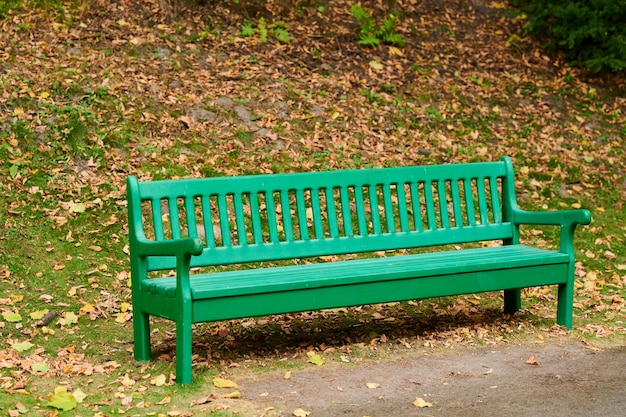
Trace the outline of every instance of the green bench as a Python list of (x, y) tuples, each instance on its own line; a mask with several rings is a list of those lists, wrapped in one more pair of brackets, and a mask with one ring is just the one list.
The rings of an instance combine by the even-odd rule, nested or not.
[[(192, 324), (197, 323), (303, 311), (500, 290), (504, 290), (504, 311), (511, 314), (521, 308), (520, 288), (558, 284), (557, 323), (571, 329), (574, 286), (574, 230), (578, 224), (590, 224), (591, 216), (588, 210), (530, 212), (519, 209), (516, 203), (512, 161), (507, 156), (496, 162), (304, 173), (151, 181), (141, 182), (130, 176), (127, 183), (135, 358), (141, 361), (151, 358), (149, 315), (176, 321), (176, 382), (192, 382)], [(520, 244), (520, 224), (560, 226), (560, 250), (541, 249)], [(409, 253), (406, 249), (437, 247), (439, 252)], [(490, 242), (461, 250), (458, 245), (473, 242)], [(388, 258), (380, 254), (396, 249)], [(367, 252), (370, 256), (350, 256)]]

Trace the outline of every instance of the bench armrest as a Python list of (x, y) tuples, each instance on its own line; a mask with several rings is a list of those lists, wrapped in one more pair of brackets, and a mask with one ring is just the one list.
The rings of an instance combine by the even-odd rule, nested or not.
[(172, 240), (160, 241), (152, 241), (141, 238), (137, 240), (137, 254), (140, 256), (174, 256), (178, 257), (187, 255), (191, 256), (196, 255), (200, 255), (203, 251), (203, 243), (201, 239), (197, 238), (184, 238)]
[(574, 252), (573, 241), (575, 229), (577, 225), (589, 225), (592, 217), (590, 211), (585, 209), (552, 211), (542, 212), (532, 212), (514, 208), (511, 212), (511, 221), (515, 226), (524, 225), (549, 225), (560, 226), (561, 230), (560, 237), (560, 252), (573, 256)]
[(519, 209), (512, 210), (512, 216), (511, 221), (516, 224), (539, 225), (556, 225), (564, 227), (569, 226), (575, 226), (579, 224), (584, 225), (590, 224), (591, 220), (591, 213), (587, 210), (583, 209), (571, 210), (564, 210), (544, 212), (532, 212)]

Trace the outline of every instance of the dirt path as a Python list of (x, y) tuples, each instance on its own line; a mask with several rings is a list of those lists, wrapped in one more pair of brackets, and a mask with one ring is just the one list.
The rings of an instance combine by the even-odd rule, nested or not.
[[(474, 349), (416, 356), (393, 362), (365, 365), (343, 364), (333, 369), (327, 366), (294, 372), (288, 380), (281, 374), (272, 374), (259, 379), (239, 380), (243, 397), (262, 408), (274, 407), (265, 415), (292, 416), (298, 408), (310, 413), (310, 417), (364, 416), (379, 417), (438, 416), (509, 416), (594, 417), (622, 417), (626, 408), (626, 346), (593, 352), (580, 345), (541, 344)], [(433, 405), (419, 409), (415, 404), (416, 396)]]

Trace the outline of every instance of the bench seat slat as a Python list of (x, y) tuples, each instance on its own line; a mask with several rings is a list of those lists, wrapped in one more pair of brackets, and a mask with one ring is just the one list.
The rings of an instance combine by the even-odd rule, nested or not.
[[(373, 281), (380, 281), (491, 270), (506, 269), (539, 265), (566, 264), (570, 261), (568, 255), (558, 252), (533, 248), (521, 245), (484, 248), (388, 257), (280, 267), (251, 269), (194, 275), (191, 277), (193, 299), (204, 299), (267, 292), (291, 291), (308, 288), (343, 285)], [(143, 291), (169, 297), (175, 297), (176, 278), (172, 277), (144, 280)]]

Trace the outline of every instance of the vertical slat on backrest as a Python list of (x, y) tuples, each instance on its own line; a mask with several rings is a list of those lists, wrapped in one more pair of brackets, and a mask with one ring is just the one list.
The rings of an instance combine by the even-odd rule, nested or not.
[(479, 177), (476, 182), (477, 186), (478, 196), (479, 201), (480, 221), (482, 225), (486, 225), (489, 223), (488, 212), (487, 200), (485, 188), (485, 181), (484, 177)]
[(428, 229), (433, 230), (437, 228), (436, 221), (434, 199), (432, 190), (433, 186), (432, 181), (429, 180), (424, 183), (424, 188), (426, 208), (426, 212), (428, 225)]
[(237, 236), (238, 244), (244, 246), (248, 244), (247, 239), (245, 223), (245, 219), (243, 199), (242, 193), (238, 192), (234, 194), (234, 207), (236, 228), (237, 232)]
[(268, 227), (269, 231), (270, 241), (271, 242), (275, 243), (279, 241), (276, 215), (275, 208), (275, 203), (272, 191), (265, 191), (265, 198), (266, 206), (268, 221)]
[(161, 209), (161, 204), (160, 200), (156, 199), (151, 199), (151, 205), (155, 236), (155, 240), (165, 240), (163, 225), (163, 217)]
[(416, 182), (411, 182), (410, 185), (411, 199), (415, 229), (417, 231), (422, 231), (423, 229), (421, 208), (420, 201), (418, 183)]
[(332, 187), (326, 187), (325, 190), (325, 195), (327, 212), (329, 228), (330, 236), (334, 238), (339, 237), (338, 224), (337, 214), (336, 207), (334, 199), (334, 191)]
[(294, 236), (290, 205), (289, 200), (289, 194), (287, 189), (280, 190), (280, 202), (282, 215), (283, 225), (283, 229), (286, 241), (290, 242), (294, 241)]
[(348, 186), (342, 186), (340, 189), (340, 198), (341, 208), (344, 230), (344, 236), (354, 236), (351, 215), (350, 202), (348, 190)]
[(250, 193), (249, 197), (250, 201), (251, 218), (251, 222), (253, 235), (253, 242), (256, 244), (262, 244), (263, 240), (261, 221), (260, 212), (259, 202), (257, 193)]
[(409, 232), (409, 222), (408, 215), (407, 200), (405, 190), (405, 184), (403, 183), (396, 184), (396, 189), (398, 201), (398, 210), (399, 214), (400, 226), (401, 231), (405, 232)]
[(499, 195), (499, 190), (498, 181), (497, 177), (493, 176), (490, 179), (491, 203), (492, 204), (494, 223), (502, 223), (502, 215), (500, 202)]
[(378, 196), (375, 183), (368, 186), (368, 194), (370, 203), (372, 219), (373, 234), (382, 234), (379, 206), (378, 203)]
[(181, 232), (179, 216), (179, 212), (176, 198), (168, 198), (168, 208), (169, 208), (171, 232), (172, 239), (181, 239)]
[(462, 227), (463, 225), (462, 209), (461, 204), (462, 203), (459, 188), (458, 180), (451, 180), (451, 195), (453, 207), (454, 218), (455, 226), (458, 227)]
[(202, 210), (203, 216), (203, 222), (205, 233), (206, 244), (208, 248), (216, 247), (216, 244), (213, 227), (212, 212), (210, 202), (210, 197), (207, 195), (202, 195), (201, 200)]
[(365, 209), (365, 201), (363, 193), (363, 187), (359, 185), (355, 187), (355, 198), (357, 221), (358, 225), (359, 235), (367, 235), (367, 225)]
[(314, 233), (316, 239), (323, 239), (324, 237), (320, 199), (320, 188), (315, 188), (311, 190), (311, 202), (313, 219)]
[(222, 244), (225, 246), (231, 246), (231, 236), (229, 222), (229, 217), (227, 204), (226, 195), (222, 193), (217, 195), (219, 221), (221, 230), (222, 240)]
[(437, 190), (439, 205), (441, 220), (441, 224), (443, 228), (450, 228), (450, 223), (447, 203), (446, 182), (443, 178), (437, 181)]
[(469, 226), (476, 226), (476, 217), (474, 205), (474, 197), (473, 199), (474, 193), (472, 187), (472, 178), (465, 178), (463, 181), (466, 208), (468, 221)]
[(193, 196), (187, 196), (184, 200), (186, 216), (186, 220), (188, 229), (188, 235), (195, 238), (198, 237), (197, 223), (195, 215), (195, 209), (194, 200)]
[(300, 239), (303, 240), (309, 240), (308, 221), (307, 217), (306, 208), (304, 189), (300, 188), (296, 190), (296, 208), (299, 227)]
[(391, 191), (391, 184), (382, 184), (383, 197), (383, 201), (385, 214), (386, 226), (386, 232), (391, 233), (395, 231), (395, 222)]

